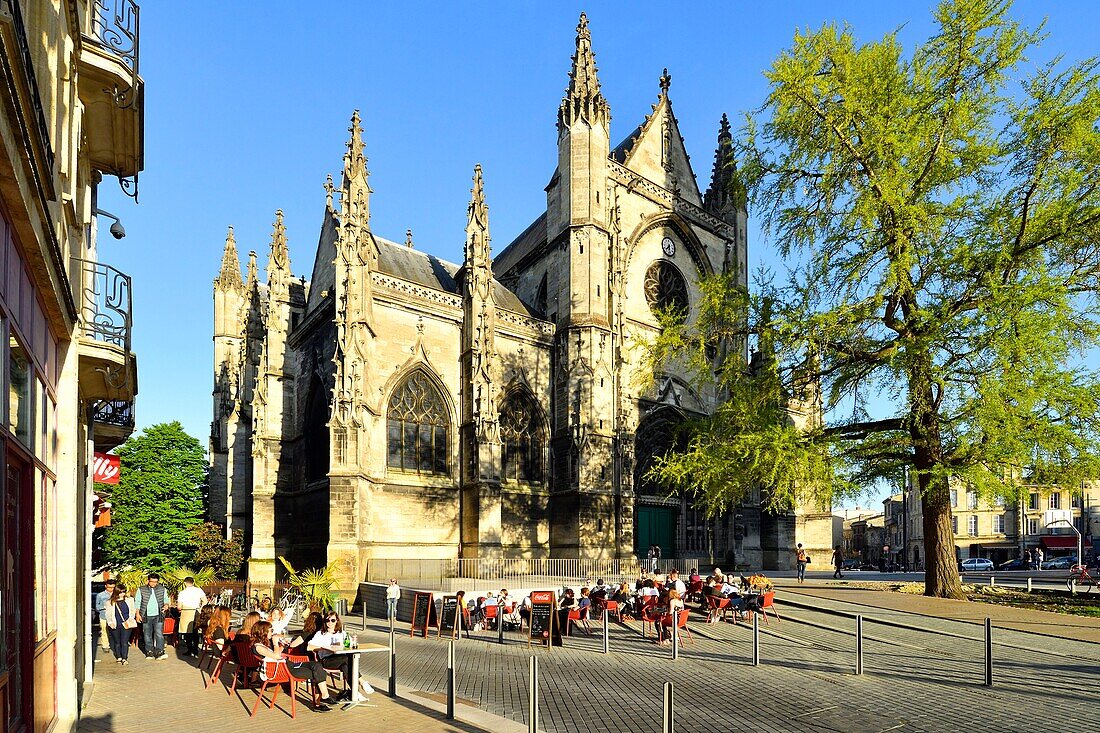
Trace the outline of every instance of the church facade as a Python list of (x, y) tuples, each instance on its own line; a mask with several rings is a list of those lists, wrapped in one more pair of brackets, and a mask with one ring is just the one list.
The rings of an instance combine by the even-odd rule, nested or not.
[(665, 557), (709, 557), (760, 567), (788, 567), (796, 540), (825, 551), (831, 519), (799, 509), (778, 517), (761, 512), (758, 497), (720, 517), (708, 518), (685, 497), (672, 497), (644, 477), (654, 458), (674, 446), (680, 422), (714, 410), (717, 395), (698, 392), (673, 373), (658, 376), (651, 388), (638, 388), (642, 343), (657, 332), (656, 310), (673, 304), (694, 313), (700, 277), (726, 270), (747, 288), (746, 209), (728, 192), (733, 163), (729, 123), (722, 117), (710, 186), (701, 193), (679, 132), (665, 72), (652, 113), (617, 147), (609, 137), (610, 108), (600, 89), (587, 20), (581, 15), (567, 91), (557, 112), (558, 161), (548, 186), (546, 211), (494, 258), (480, 166), (474, 170), (462, 264), (445, 262), (412, 245), (383, 238), (371, 229), (369, 181), (358, 112), (352, 118), (339, 189), (330, 180), (310, 279), (294, 279), (281, 212), (277, 212), (264, 279), (251, 252), (244, 278), (231, 227), (215, 287), (215, 376), (211, 438), (210, 518), (245, 532), (251, 581), (274, 583), (278, 555), (305, 567), (339, 561), (342, 587), (352, 587), (374, 558), (535, 557), (625, 558), (660, 544)]

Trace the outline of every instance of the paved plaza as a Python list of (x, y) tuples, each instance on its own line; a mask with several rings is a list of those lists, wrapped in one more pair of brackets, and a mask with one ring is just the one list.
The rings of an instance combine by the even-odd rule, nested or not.
[[(526, 731), (529, 658), (540, 658), (540, 730), (562, 733), (580, 730), (660, 732), (664, 682), (675, 682), (677, 731), (700, 731), (1018, 731), (1033, 730), (1038, 721), (1056, 721), (1067, 730), (1090, 728), (1096, 719), (1095, 685), (1100, 647), (1079, 637), (1100, 632), (1100, 620), (856, 589), (815, 580), (800, 587), (780, 582), (778, 611), (783, 620), (760, 624), (761, 664), (751, 665), (751, 627), (747, 624), (707, 624), (694, 612), (690, 626), (694, 644), (684, 643), (679, 661), (670, 659), (670, 650), (642, 638), (639, 623), (609, 625), (610, 654), (603, 654), (600, 626), (593, 623), (594, 635), (567, 637), (564, 649), (530, 650), (520, 633), (507, 633), (502, 647), (495, 632), (481, 632), (456, 642), (458, 715), (468, 721), (448, 723), (439, 712), (445, 697), (446, 641), (409, 636), (407, 624), (397, 625), (399, 699), (385, 697), (387, 662), (384, 654), (364, 654), (364, 672), (379, 690), (370, 701), (378, 707), (318, 714), (300, 705), (296, 722), (285, 711), (261, 709), (254, 721), (247, 717), (255, 692), (227, 695), (222, 685), (203, 691), (204, 676), (185, 658), (152, 664), (139, 657), (125, 670), (109, 662), (96, 673), (96, 686), (80, 730), (144, 731), (288, 729), (299, 724), (321, 732), (383, 720), (388, 731)], [(984, 687), (984, 616), (994, 616), (994, 687)], [(852, 613), (864, 617), (865, 673), (856, 676)], [(360, 640), (387, 643), (387, 626), (371, 618)], [(158, 711), (150, 726), (149, 710)]]

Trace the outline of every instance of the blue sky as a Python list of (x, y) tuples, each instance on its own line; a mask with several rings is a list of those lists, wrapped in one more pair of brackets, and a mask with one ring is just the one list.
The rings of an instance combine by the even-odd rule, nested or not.
[[(767, 91), (762, 73), (798, 29), (847, 21), (862, 41), (876, 39), (896, 27), (909, 48), (931, 32), (931, 2), (633, 3), (520, 2), (467, 4), (347, 3), (144, 2), (141, 11), (141, 72), (146, 84), (145, 165), (137, 206), (120, 193), (110, 177), (101, 184), (100, 206), (122, 217), (128, 236), (122, 241), (101, 237), (99, 258), (134, 276), (135, 346), (139, 359), (138, 427), (176, 419), (204, 443), (210, 430), (212, 378), (212, 290), (228, 225), (234, 225), (241, 257), (254, 248), (264, 266), (275, 209), (285, 211), (293, 271), (308, 276), (321, 220), (326, 173), (338, 179), (351, 110), (361, 109), (372, 187), (372, 230), (398, 242), (411, 227), (417, 248), (460, 262), (473, 164), (483, 164), (494, 251), (498, 252), (545, 208), (544, 190), (556, 162), (555, 113), (566, 84), (578, 14), (587, 10), (602, 88), (611, 106), (614, 143), (634, 129), (656, 100), (662, 67), (672, 74), (671, 98), (702, 189), (709, 181), (719, 117), (726, 111), (735, 122), (762, 103)], [(1100, 8), (1093, 2), (1029, 2), (1018, 2), (1011, 14), (1029, 25), (1048, 17), (1049, 37), (1035, 61), (1061, 54), (1076, 60), (1095, 53)], [(774, 250), (755, 227), (750, 227), (750, 268), (775, 264)]]

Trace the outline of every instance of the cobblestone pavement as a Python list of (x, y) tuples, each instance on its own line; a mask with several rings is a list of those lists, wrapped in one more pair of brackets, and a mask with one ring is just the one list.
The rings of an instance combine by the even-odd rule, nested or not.
[[(793, 594), (786, 597), (792, 600), (800, 598), (813, 603), (825, 600), (849, 604), (843, 609), (853, 613), (861, 613), (857, 606), (869, 606), (876, 609), (877, 616), (884, 618), (908, 618), (911, 623), (919, 623), (912, 618), (914, 614), (940, 619), (951, 619), (972, 624), (984, 624), (985, 617), (990, 617), (994, 627), (1028, 632), (1100, 644), (1100, 618), (1060, 614), (993, 604), (940, 599), (852, 587), (838, 581), (811, 581), (802, 586), (787, 581), (777, 581), (781, 594)], [(1094, 591), (1097, 603), (1100, 603), (1100, 593)], [(864, 578), (853, 578), (858, 582)]]
[[(276, 709), (269, 709), (262, 703), (254, 719), (249, 717), (258, 692), (247, 689), (228, 696), (224, 685), (203, 689), (208, 676), (197, 668), (195, 659), (179, 656), (177, 651), (169, 649), (170, 660), (150, 661), (134, 648), (128, 666), (120, 667), (102, 652), (93, 677), (93, 689), (77, 729), (82, 733), (110, 731), (117, 733), (181, 733), (199, 730), (215, 733), (230, 731), (237, 733), (298, 729), (318, 733), (364, 729), (383, 729), (389, 733), (471, 733), (490, 730), (514, 733), (523, 728), (480, 711), (458, 708), (459, 721), (446, 721), (438, 703), (409, 691), (395, 701), (378, 692), (369, 697), (370, 707), (359, 707), (346, 711), (336, 709), (321, 714), (308, 708), (303, 689), (299, 688), (295, 720), (290, 717), (289, 701), (284, 689), (278, 696)], [(462, 718), (476, 718), (478, 724), (462, 722)], [(222, 676), (228, 683), (229, 673)], [(265, 697), (271, 699), (270, 688)]]
[[(610, 654), (604, 656), (598, 623), (595, 635), (567, 638), (565, 648), (530, 650), (519, 634), (509, 633), (502, 647), (493, 631), (457, 641), (457, 693), (461, 701), (520, 722), (526, 721), (528, 661), (533, 654), (540, 658), (540, 728), (557, 733), (577, 731), (660, 731), (663, 683), (675, 682), (677, 726), (683, 731), (948, 731), (1032, 731), (1037, 721), (1055, 720), (1073, 730), (1095, 720), (1096, 704), (1090, 697), (1098, 671), (1096, 648), (1091, 644), (1010, 630), (998, 630), (994, 647), (995, 685), (984, 687), (984, 644), (981, 628), (965, 622), (904, 613), (896, 609), (860, 608), (828, 599), (814, 599), (815, 608), (780, 606), (781, 622), (760, 623), (761, 665), (751, 666), (751, 631), (747, 624), (706, 624), (693, 612), (691, 630), (695, 643), (684, 643), (679, 661), (671, 661), (669, 650), (642, 639), (639, 624), (610, 624)], [(445, 692), (446, 642), (408, 636), (408, 626), (400, 623), (396, 640), (399, 681), (434, 696)], [(865, 675), (855, 675), (854, 631), (852, 621), (829, 614), (829, 609), (865, 613)], [(363, 670), (382, 687), (388, 670), (384, 655), (367, 656)], [(387, 635), (381, 621), (370, 620), (364, 638), (385, 644)], [(944, 632), (940, 634), (875, 623), (876, 612), (892, 621)]]

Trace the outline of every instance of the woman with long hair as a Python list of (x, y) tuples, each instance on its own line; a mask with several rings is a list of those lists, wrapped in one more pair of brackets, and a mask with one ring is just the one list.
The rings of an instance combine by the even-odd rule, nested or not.
[(132, 599), (128, 597), (125, 586), (119, 582), (106, 604), (104, 615), (108, 628), (109, 643), (117, 663), (123, 665), (128, 665), (128, 653), (131, 630), (137, 628), (136, 613)]
[(245, 637), (249, 637), (255, 624), (262, 620), (262, 616), (259, 612), (253, 611), (247, 614), (244, 619), (240, 628), (237, 633), (242, 635)]
[(351, 686), (355, 681), (350, 679), (350, 657), (346, 654), (334, 654), (329, 647), (343, 644), (344, 633), (341, 620), (335, 610), (327, 613), (313, 612), (307, 616), (302, 632), (288, 643), (288, 647), (293, 649), (295, 654), (306, 655), (313, 655), (326, 670), (339, 672), (344, 680), (345, 688), (336, 699), (339, 701), (351, 698)]
[[(285, 663), (291, 676), (301, 680), (313, 681), (321, 697), (314, 709), (318, 711), (329, 711), (334, 701), (330, 698), (327, 683), (327, 673), (320, 663), (315, 661), (301, 662), (294, 662), (287, 660)], [(250, 636), (253, 654), (264, 660), (285, 660), (289, 647), (271, 638), (271, 623), (260, 620), (251, 627)]]

